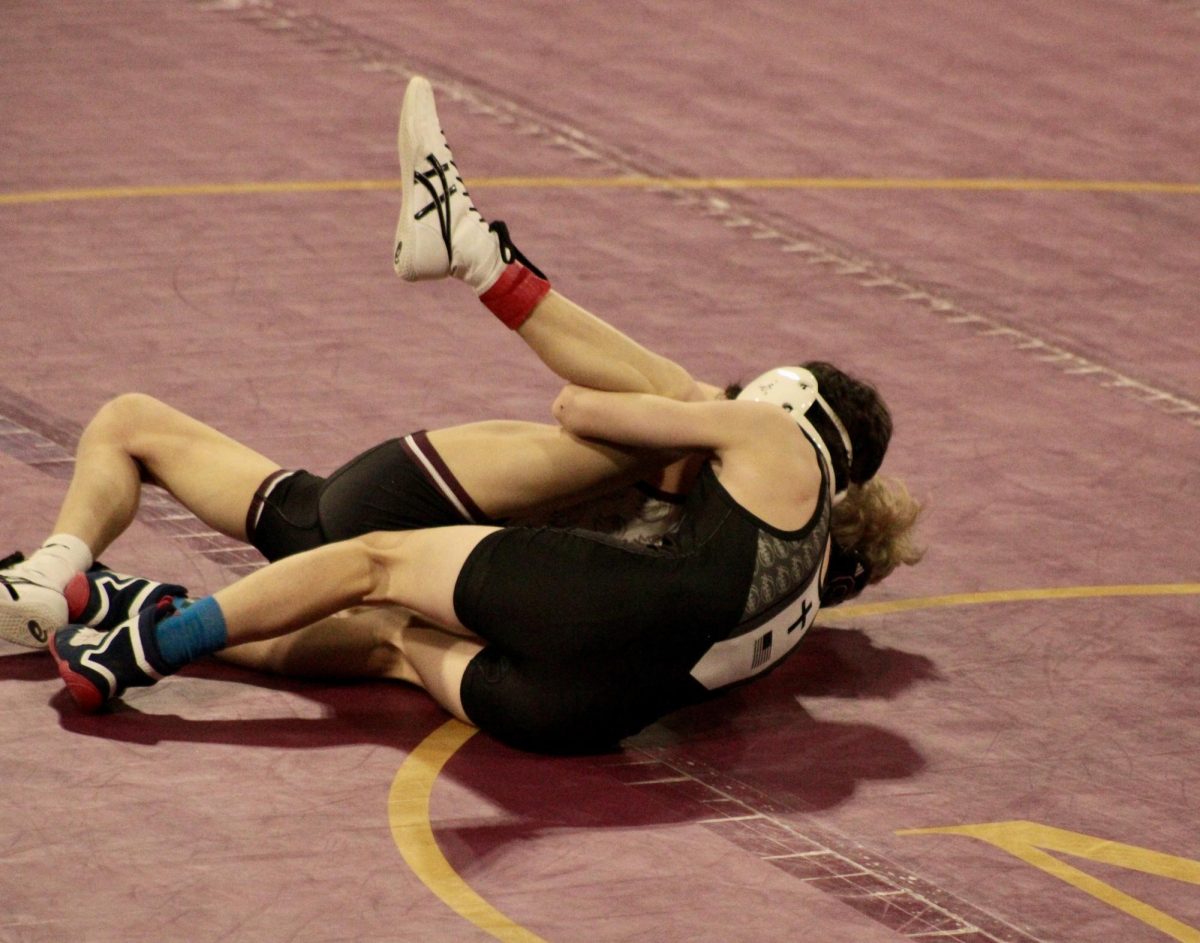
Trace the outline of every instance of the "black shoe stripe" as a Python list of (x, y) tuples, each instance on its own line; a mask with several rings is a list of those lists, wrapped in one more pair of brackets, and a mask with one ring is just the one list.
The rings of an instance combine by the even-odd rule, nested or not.
[[(451, 235), (452, 223), (449, 201), (451, 196), (459, 191), (456, 186), (448, 182), (445, 171), (450, 169), (451, 164), (442, 164), (432, 153), (426, 158), (431, 167), (430, 171), (414, 173), (414, 180), (424, 186), (429, 192), (433, 202), (414, 215), (416, 219), (420, 219), (436, 209), (449, 263), (453, 265), (453, 255)], [(440, 185), (440, 192), (431, 180), (435, 175)]]

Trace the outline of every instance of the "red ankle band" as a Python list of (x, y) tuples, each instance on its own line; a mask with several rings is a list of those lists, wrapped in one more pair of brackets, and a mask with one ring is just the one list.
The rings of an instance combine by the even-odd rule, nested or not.
[(503, 323), (512, 330), (517, 330), (528, 318), (534, 309), (550, 290), (550, 283), (519, 263), (513, 261), (505, 269), (497, 281), (479, 297), (484, 305)]

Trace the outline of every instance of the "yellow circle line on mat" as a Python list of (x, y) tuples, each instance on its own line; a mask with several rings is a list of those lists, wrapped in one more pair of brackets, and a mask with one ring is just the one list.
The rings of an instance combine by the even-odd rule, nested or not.
[[(520, 927), (487, 902), (453, 869), (439, 848), (431, 822), (429, 806), (434, 782), (449, 758), (478, 731), (454, 719), (441, 726), (415, 748), (396, 773), (389, 792), (388, 813), (392, 836), (403, 858), (419, 879), (455, 912), (499, 940), (515, 943), (545, 943), (543, 939)], [(1088, 599), (1119, 596), (1155, 596), (1200, 595), (1200, 583), (1083, 586), (986, 592), (924, 597), (873, 604), (847, 605), (831, 612), (839, 618), (887, 614), (925, 609), (969, 605), (1069, 599)]]
[[(652, 189), (887, 190), (1106, 192), (1200, 195), (1200, 182), (1123, 181), (1002, 178), (888, 178), (783, 177), (765, 178), (704, 177), (659, 177), (630, 175), (606, 177), (526, 176), (472, 178), (471, 185), (476, 188)], [(30, 204), (96, 200), (391, 190), (400, 189), (400, 179), (273, 181), (78, 188), (0, 193), (0, 205)]]
[(432, 829), (429, 806), (433, 785), (441, 769), (449, 759), (478, 730), (456, 720), (451, 720), (440, 727), (417, 746), (400, 767), (390, 788), (388, 802), (389, 823), (394, 841), (405, 861), (422, 882), (453, 910), (473, 924), (500, 940), (515, 943), (546, 943), (542, 939), (514, 923), (475, 892), (452, 867), (441, 852)]

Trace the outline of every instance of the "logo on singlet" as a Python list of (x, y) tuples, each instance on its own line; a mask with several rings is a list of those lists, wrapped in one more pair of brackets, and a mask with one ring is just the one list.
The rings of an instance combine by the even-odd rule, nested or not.
[(807, 626), (807, 621), (813, 610), (813, 605), (807, 598), (803, 598), (800, 617), (787, 628), (788, 635), (798, 629), (804, 630)]

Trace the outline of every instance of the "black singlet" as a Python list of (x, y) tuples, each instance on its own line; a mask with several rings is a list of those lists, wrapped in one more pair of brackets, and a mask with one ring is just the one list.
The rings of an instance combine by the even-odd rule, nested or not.
[(354, 457), (326, 478), (302, 470), (272, 476), (265, 481), (250, 510), (247, 529), (251, 543), (270, 561), (329, 543), (379, 531), (420, 529), (467, 523), (491, 523), (455, 478), (422, 431), (384, 442)]
[(668, 712), (704, 697), (710, 691), (751, 678), (778, 663), (811, 624), (818, 607), (819, 571), (827, 540), (831, 505), (825, 468), (817, 509), (805, 527), (790, 532), (771, 527), (738, 505), (706, 465), (687, 500), (679, 530), (655, 547), (630, 546), (590, 532), (543, 528), (506, 528), (484, 538), (465, 563), (454, 592), (459, 621), (490, 643), (465, 673), (461, 692), (464, 708), (473, 722), (514, 745), (543, 752), (589, 751), (612, 745)]

